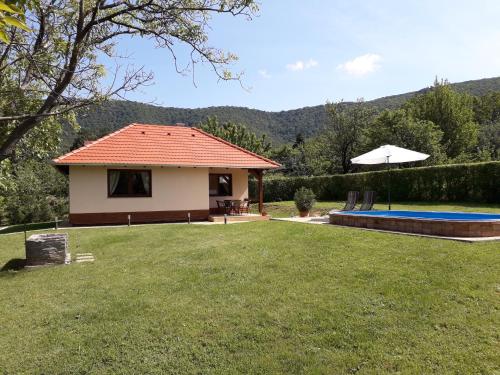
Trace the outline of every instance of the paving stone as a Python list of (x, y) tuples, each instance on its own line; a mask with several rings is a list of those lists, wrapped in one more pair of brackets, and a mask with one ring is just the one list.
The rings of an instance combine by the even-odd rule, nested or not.
[(90, 259), (79, 259), (79, 258), (75, 260), (75, 263), (91, 262), (94, 262), (95, 260), (94, 258)]

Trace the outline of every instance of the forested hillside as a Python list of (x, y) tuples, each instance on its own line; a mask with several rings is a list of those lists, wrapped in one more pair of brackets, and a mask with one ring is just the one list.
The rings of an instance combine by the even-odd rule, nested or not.
[[(297, 134), (301, 134), (307, 138), (318, 134), (328, 119), (323, 105), (277, 112), (269, 112), (241, 107), (234, 107), (228, 106), (191, 109), (163, 107), (134, 102), (112, 101), (79, 113), (78, 120), (82, 128), (92, 133), (103, 133), (117, 129), (129, 123), (137, 122), (159, 124), (167, 124), (184, 123), (190, 125), (198, 124), (210, 116), (217, 116), (220, 122), (228, 121), (245, 124), (252, 130), (259, 134), (266, 133), (275, 144), (290, 142), (294, 141)], [(491, 91), (500, 91), (500, 77), (455, 83), (451, 85), (455, 90), (469, 93), (475, 95), (483, 95)], [(417, 94), (426, 92), (428, 87), (419, 91), (381, 98), (366, 102), (379, 110), (384, 109), (393, 109), (399, 107), (407, 100)], [(70, 145), (75, 135), (70, 132), (65, 135), (65, 143)]]

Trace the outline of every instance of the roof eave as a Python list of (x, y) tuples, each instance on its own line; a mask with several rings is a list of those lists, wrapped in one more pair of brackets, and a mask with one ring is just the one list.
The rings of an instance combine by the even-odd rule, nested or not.
[(51, 164), (57, 168), (65, 166), (69, 167), (72, 166), (117, 166), (136, 167), (140, 166), (145, 167), (156, 167), (179, 168), (221, 168), (244, 169), (260, 169), (264, 170), (279, 169), (283, 167), (281, 165), (271, 166), (254, 166), (232, 165), (220, 165), (215, 164), (211, 165), (189, 164), (160, 164), (138, 163), (129, 163), (125, 162), (115, 163), (71, 163), (59, 162), (55, 160), (51, 160)]

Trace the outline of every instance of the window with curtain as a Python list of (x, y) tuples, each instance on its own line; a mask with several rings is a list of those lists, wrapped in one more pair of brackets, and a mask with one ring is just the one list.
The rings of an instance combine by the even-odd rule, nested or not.
[(232, 196), (232, 174), (209, 174), (209, 196)]
[(151, 170), (108, 170), (108, 197), (151, 197)]

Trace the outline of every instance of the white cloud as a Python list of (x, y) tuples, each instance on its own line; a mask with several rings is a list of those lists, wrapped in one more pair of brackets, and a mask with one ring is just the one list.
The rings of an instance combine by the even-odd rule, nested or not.
[(375, 54), (369, 53), (355, 58), (337, 66), (337, 70), (338, 69), (350, 75), (360, 77), (376, 71), (380, 66), (379, 62), (382, 60), (382, 56)]
[(299, 60), (294, 63), (288, 64), (286, 65), (286, 69), (290, 71), (302, 71), (314, 67), (318, 66), (318, 62), (314, 59), (310, 59), (306, 61)]
[(260, 69), (259, 71), (258, 69), (258, 74), (262, 77), (266, 79), (270, 79), (272, 77), (270, 73), (265, 69)]

